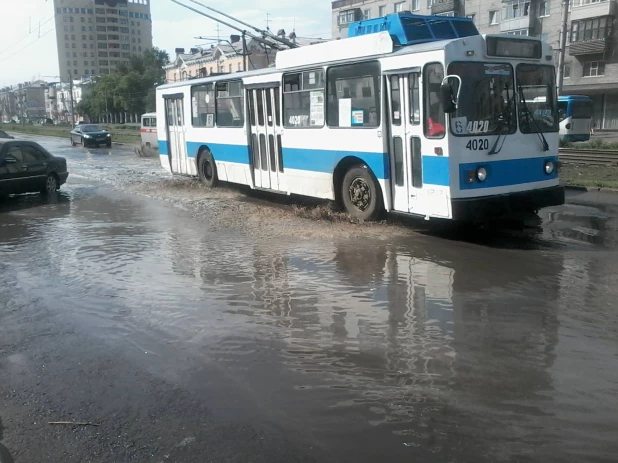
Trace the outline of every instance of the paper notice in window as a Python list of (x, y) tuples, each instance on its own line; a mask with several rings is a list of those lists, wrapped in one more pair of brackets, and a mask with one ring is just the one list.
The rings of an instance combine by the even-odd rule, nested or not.
[(322, 126), (324, 123), (324, 102), (323, 91), (314, 91), (310, 92), (310, 126)]
[(198, 102), (196, 97), (192, 97), (192, 110), (193, 118), (197, 118), (198, 116)]
[(339, 99), (338, 104), (339, 102), (339, 108), (338, 106), (339, 114), (339, 127), (351, 127), (351, 99)]

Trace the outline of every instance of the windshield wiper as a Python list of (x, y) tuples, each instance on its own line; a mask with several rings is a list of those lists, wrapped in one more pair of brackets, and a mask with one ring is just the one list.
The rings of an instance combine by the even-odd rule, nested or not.
[(543, 145), (544, 151), (549, 151), (549, 146), (547, 141), (543, 133), (538, 126), (534, 117), (527, 106), (526, 100), (521, 85), (518, 86), (520, 97), (522, 102), (522, 107), (525, 112), (529, 122), (531, 122)]
[[(512, 106), (515, 94), (511, 97), (509, 97), (508, 87), (509, 86), (505, 85), (506, 94), (507, 98), (507, 103), (505, 108), (501, 112), (498, 118), (498, 127), (500, 131), (497, 138), (492, 147), (488, 153), (490, 155), (498, 154), (501, 150), (506, 140), (506, 136), (508, 133), (512, 120)], [(502, 139), (502, 143), (498, 149), (498, 145), (502, 135), (505, 135)], [(506, 134), (501, 133), (506, 126), (507, 130)]]

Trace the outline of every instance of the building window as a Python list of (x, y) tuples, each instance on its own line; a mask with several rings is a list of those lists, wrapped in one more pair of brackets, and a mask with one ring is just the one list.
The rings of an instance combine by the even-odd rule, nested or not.
[(74, 22), (74, 18), (72, 16), (70, 17), (69, 18), (69, 22)]
[(541, 1), (539, 5), (539, 17), (545, 17), (550, 15), (550, 1)]
[(370, 9), (364, 9), (363, 12), (363, 20), (367, 20), (372, 18), (371, 17)]
[(427, 0), (427, 8), (431, 8), (433, 6), (434, 2), (434, 0)]
[(529, 34), (529, 30), (527, 29), (521, 29), (517, 30), (514, 30), (506, 32), (509, 35), (528, 36)]
[(412, 11), (416, 11), (420, 10), (420, 0), (412, 0)]
[(445, 114), (440, 99), (440, 85), (444, 76), (444, 72), (442, 64), (438, 63), (433, 63), (425, 66), (424, 73), (425, 105), (424, 110), (425, 114), (424, 133), (427, 138), (443, 138), (445, 135)]
[(466, 15), (466, 18), (470, 19), (474, 24), (475, 20), (475, 14), (468, 14), (470, 15)]
[(341, 12), (338, 17), (338, 24), (341, 25), (348, 24), (355, 21), (355, 10), (347, 10)]
[(494, 10), (490, 10), (489, 13), (489, 25), (495, 25), (499, 23), (499, 16), (498, 11)]
[(530, 10), (530, 1), (521, 1), (515, 0), (510, 2), (506, 4), (503, 10), (504, 14), (503, 18), (506, 20), (512, 19), (529, 16)]
[(602, 17), (600, 18), (596, 18), (577, 21), (573, 21), (571, 24), (571, 42), (576, 42), (581, 41), (603, 39), (609, 35), (609, 30), (611, 27), (611, 20), (608, 25), (607, 17)]
[(570, 64), (565, 64), (563, 70), (563, 78), (565, 79), (570, 78), (571, 69)]
[(327, 76), (327, 122), (330, 127), (355, 127), (359, 128), (376, 127), (380, 126), (380, 65), (376, 61), (363, 63), (334, 66), (328, 69)]
[(233, 82), (216, 82), (216, 120), (217, 126), (224, 127), (242, 127), (244, 124), (244, 102), (242, 82), (237, 81)]
[(403, 12), (405, 9), (405, 3), (407, 2), (398, 2), (394, 4), (394, 12), (396, 13)]
[(284, 84), (283, 95), (283, 102), (284, 126), (296, 128), (303, 127), (322, 127), (324, 124), (324, 100), (325, 82), (323, 70), (311, 70), (292, 74), (284, 75), (283, 80)]
[(382, 5), (384, 6), (379, 6), (379, 10), (378, 15), (380, 17), (382, 17), (386, 15), (386, 6)]
[(540, 40), (544, 42), (548, 42), (548, 34), (546, 33), (540, 33), (539, 36)]
[(590, 61), (583, 64), (583, 77), (589, 77), (604, 76), (605, 61)]

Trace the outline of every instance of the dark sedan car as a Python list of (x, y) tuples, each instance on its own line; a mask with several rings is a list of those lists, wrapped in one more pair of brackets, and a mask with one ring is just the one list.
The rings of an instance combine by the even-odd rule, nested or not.
[(6, 133), (5, 131), (1, 130), (0, 131), (0, 139), (14, 139), (14, 137)]
[(84, 124), (76, 127), (70, 132), (70, 139), (73, 146), (80, 144), (85, 147), (88, 146), (94, 146), (105, 145), (110, 148), (112, 144), (112, 138), (111, 134), (98, 125), (88, 124)]
[(66, 182), (68, 175), (66, 159), (61, 157), (55, 157), (36, 142), (17, 140), (0, 140), (0, 196), (11, 194), (19, 194), (31, 192), (40, 192), (47, 195), (53, 194)]

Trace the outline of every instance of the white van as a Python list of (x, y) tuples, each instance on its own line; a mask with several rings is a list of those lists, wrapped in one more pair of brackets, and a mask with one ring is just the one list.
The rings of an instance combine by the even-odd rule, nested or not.
[(152, 157), (158, 156), (158, 139), (157, 132), (156, 113), (146, 113), (141, 116), (141, 126), (140, 128), (141, 144), (140, 148), (136, 148), (136, 152), (139, 156)]

